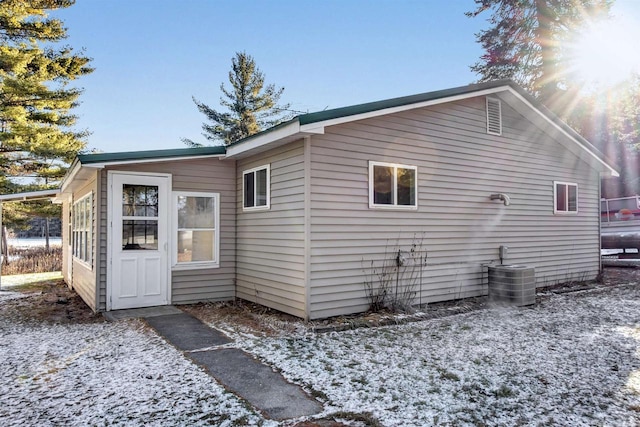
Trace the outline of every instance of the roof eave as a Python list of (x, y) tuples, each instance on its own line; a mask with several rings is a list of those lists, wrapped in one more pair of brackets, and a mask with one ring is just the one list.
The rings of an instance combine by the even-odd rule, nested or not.
[(87, 167), (101, 169), (110, 166), (131, 164), (154, 163), (172, 161), (179, 161), (208, 158), (222, 158), (226, 157), (225, 154), (211, 154), (209, 155), (191, 155), (168, 157), (157, 157), (134, 159), (125, 159), (121, 160), (88, 162), (82, 164), (83, 167)]
[[(601, 156), (596, 148), (563, 122), (511, 80), (497, 81), (477, 84), (415, 96), (397, 98), (390, 100), (363, 104), (359, 106), (336, 109), (333, 113), (331, 111), (304, 115), (300, 116), (278, 129), (267, 131), (245, 139), (227, 148), (227, 156), (231, 157), (266, 148), (264, 147), (282, 139), (292, 140), (299, 136), (314, 134), (323, 134), (326, 127), (380, 116), (425, 107), (508, 91), (518, 98), (587, 153), (605, 176), (619, 176), (618, 172)], [(314, 120), (318, 117), (329, 117), (325, 119)], [(389, 107), (383, 106), (391, 103)], [(352, 114), (350, 110), (357, 111)]]
[(77, 156), (72, 163), (69, 169), (65, 175), (61, 183), (60, 192), (65, 193), (69, 186), (73, 181), (82, 168), (82, 164)]
[(497, 86), (485, 89), (456, 94), (439, 98), (430, 99), (413, 103), (401, 105), (340, 117), (309, 123), (301, 126), (301, 130), (308, 132), (313, 132), (320, 129), (324, 131), (324, 127), (336, 125), (353, 121), (362, 120), (409, 110), (427, 107), (444, 103), (453, 102), (475, 97), (489, 95), (507, 90), (511, 87), (505, 83), (505, 85)]
[[(402, 100), (416, 98), (415, 96), (405, 97), (387, 101), (369, 103), (360, 105), (366, 110), (370, 106), (383, 105), (387, 102), (400, 101), (401, 105), (393, 105), (389, 107), (375, 108), (359, 113), (343, 115), (322, 120), (308, 119), (316, 113), (299, 116), (275, 129), (265, 131), (240, 141), (227, 147), (227, 157), (235, 157), (264, 147), (277, 141), (316, 134), (324, 134), (326, 127), (363, 119), (371, 118), (403, 111), (456, 101), (473, 97), (488, 95), (506, 90), (512, 86), (506, 81), (499, 81), (490, 85), (486, 84), (472, 85), (451, 90), (434, 92), (443, 95), (421, 101), (403, 103)], [(348, 107), (336, 109), (336, 111), (348, 110)]]
[(296, 118), (272, 130), (263, 132), (247, 138), (231, 145), (227, 147), (227, 157), (232, 158), (254, 150), (279, 140), (294, 138), (302, 133), (301, 127), (298, 119)]
[(94, 164), (121, 164), (124, 162), (131, 162), (133, 163), (147, 161), (168, 161), (178, 159), (191, 158), (189, 157), (197, 158), (215, 156), (224, 156), (226, 151), (225, 146), (207, 146), (203, 147), (197, 147), (173, 149), (166, 149), (107, 153), (82, 154), (78, 155), (78, 159), (83, 165)]
[(30, 201), (36, 200), (53, 199), (57, 197), (60, 193), (60, 189), (52, 189), (50, 190), (43, 190), (26, 192), (0, 195), (0, 202)]
[[(102, 169), (109, 166), (132, 164), (152, 163), (172, 161), (180, 161), (207, 158), (226, 158), (225, 154), (217, 151), (224, 151), (224, 146), (219, 150), (214, 150), (215, 147), (203, 147), (203, 151), (212, 151), (212, 154), (187, 154), (188, 150), (192, 152), (199, 149), (185, 149), (183, 155), (176, 155), (170, 154), (176, 150), (165, 150), (115, 153), (79, 155), (74, 160), (63, 180), (61, 186), (61, 192), (64, 193), (76, 177), (81, 171), (90, 169), (95, 170)], [(149, 157), (144, 157), (147, 152)]]

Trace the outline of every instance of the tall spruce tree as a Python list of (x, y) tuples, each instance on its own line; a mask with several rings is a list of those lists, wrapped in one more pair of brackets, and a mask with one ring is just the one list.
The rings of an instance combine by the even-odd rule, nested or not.
[[(75, 53), (71, 47), (58, 44), (66, 38), (67, 32), (60, 19), (49, 17), (49, 12), (73, 6), (75, 0), (0, 0), (0, 191), (5, 194), (27, 190), (36, 190), (56, 185), (77, 153), (85, 147), (87, 132), (74, 130), (76, 118), (70, 111), (77, 105), (81, 90), (70, 86), (70, 82), (93, 71), (89, 64), (91, 59), (81, 54)], [(53, 214), (50, 208), (40, 208), (24, 204), (8, 206), (4, 213), (9, 222), (23, 220), (40, 213), (47, 217)]]
[[(277, 105), (285, 87), (276, 88), (273, 84), (265, 85), (264, 76), (257, 66), (253, 57), (244, 52), (237, 52), (232, 59), (232, 69), (229, 73), (229, 81), (231, 88), (227, 88), (223, 82), (219, 87), (224, 96), (220, 98), (220, 104), (228, 109), (226, 113), (212, 108), (193, 97), (194, 102), (200, 112), (204, 114), (210, 123), (203, 123), (202, 127), (203, 131), (202, 135), (208, 140), (217, 143), (221, 141), (227, 145), (254, 134), (288, 119), (285, 113), (290, 104)], [(183, 137), (183, 142), (190, 146), (199, 146), (203, 145)]]
[(589, 93), (582, 90), (583, 82), (575, 78), (571, 54), (572, 40), (586, 23), (608, 18), (613, 0), (475, 0), (477, 7), (475, 11), (468, 12), (467, 16), (476, 17), (486, 11), (491, 12), (489, 29), (480, 32), (477, 37), (485, 52), (471, 69), (480, 75), (480, 81), (509, 78), (517, 82), (577, 130), (617, 164), (622, 177), (611, 180), (603, 190), (605, 197), (621, 197), (640, 193), (640, 176), (638, 170), (640, 166), (640, 133), (638, 123), (640, 111), (640, 77), (631, 75), (625, 83), (596, 92)]
[(620, 178), (607, 179), (602, 189), (602, 197), (611, 198), (630, 196), (640, 194), (640, 75), (636, 74), (630, 76), (628, 80), (616, 86), (603, 91), (580, 94), (580, 99), (571, 110), (568, 119), (569, 123), (582, 135), (597, 146), (607, 157), (615, 162), (621, 175)]
[(480, 82), (506, 78), (514, 80), (543, 102), (551, 104), (556, 96), (559, 88), (565, 90), (571, 86), (571, 81), (567, 78), (570, 58), (567, 54), (567, 42), (579, 27), (586, 22), (608, 14), (612, 0), (475, 0), (477, 9), (466, 14), (473, 18), (487, 11), (491, 12), (489, 29), (477, 33), (477, 39), (485, 52), (477, 63), (471, 66), (471, 70), (480, 75)]

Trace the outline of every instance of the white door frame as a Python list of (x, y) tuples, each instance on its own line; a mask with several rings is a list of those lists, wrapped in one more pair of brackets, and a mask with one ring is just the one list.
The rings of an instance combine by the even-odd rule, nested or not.
[(112, 303), (113, 257), (112, 252), (114, 243), (113, 240), (113, 232), (112, 211), (114, 202), (113, 193), (113, 177), (116, 175), (141, 176), (146, 176), (167, 178), (168, 183), (167, 188), (167, 192), (164, 196), (167, 201), (166, 223), (168, 228), (167, 233), (167, 243), (165, 249), (167, 253), (166, 259), (167, 295), (167, 304), (171, 304), (172, 298), (171, 287), (171, 257), (169, 251), (172, 247), (173, 237), (173, 232), (171, 229), (173, 223), (172, 218), (172, 208), (171, 204), (172, 186), (172, 175), (167, 173), (132, 172), (126, 171), (107, 171), (107, 255), (106, 308), (107, 312), (112, 310)]

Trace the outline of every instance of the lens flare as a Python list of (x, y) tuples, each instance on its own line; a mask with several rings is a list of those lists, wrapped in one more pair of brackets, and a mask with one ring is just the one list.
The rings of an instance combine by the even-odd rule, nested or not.
[(569, 61), (571, 65), (571, 73), (576, 80), (587, 87), (610, 88), (626, 80), (634, 73), (640, 72), (640, 50), (638, 46), (640, 39), (639, 22), (634, 25), (628, 20), (614, 17), (608, 20), (593, 23), (587, 26), (570, 45), (569, 54)]

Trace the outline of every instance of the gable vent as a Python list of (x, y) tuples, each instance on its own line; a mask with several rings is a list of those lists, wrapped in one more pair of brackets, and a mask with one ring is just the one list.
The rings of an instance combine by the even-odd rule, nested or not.
[(492, 98), (486, 98), (487, 127), (487, 133), (494, 135), (502, 135), (501, 105), (500, 100)]

